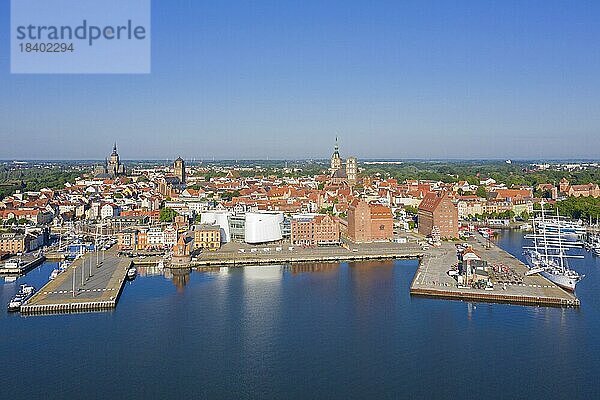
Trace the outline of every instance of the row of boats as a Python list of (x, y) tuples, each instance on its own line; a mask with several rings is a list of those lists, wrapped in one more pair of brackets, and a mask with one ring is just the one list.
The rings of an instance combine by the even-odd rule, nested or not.
[(583, 243), (582, 238), (586, 237), (586, 230), (582, 223), (569, 221), (558, 215), (554, 216), (547, 216), (543, 206), (539, 217), (534, 218), (533, 225), (533, 233), (524, 236), (530, 242), (522, 249), (530, 269), (526, 275), (539, 274), (566, 290), (574, 291), (577, 283), (585, 277), (569, 267), (568, 259), (583, 259), (584, 255), (572, 254), (573, 249), (584, 247), (600, 256), (600, 240), (593, 242), (587, 240)]
[(585, 248), (590, 251), (596, 256), (600, 256), (600, 234), (592, 234), (588, 235), (584, 244)]

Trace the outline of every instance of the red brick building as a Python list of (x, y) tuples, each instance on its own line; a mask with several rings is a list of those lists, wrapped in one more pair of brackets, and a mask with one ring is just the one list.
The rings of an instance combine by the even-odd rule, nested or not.
[(377, 204), (369, 204), (362, 200), (354, 199), (350, 204), (348, 208), (348, 223), (347, 234), (349, 239), (357, 243), (361, 243), (390, 240), (393, 238), (393, 218), (391, 209), (385, 206)]
[(458, 211), (456, 207), (451, 201), (446, 192), (429, 192), (423, 199), (418, 209), (418, 230), (420, 234), (427, 236), (431, 235), (433, 227), (438, 227), (441, 238), (453, 238), (458, 237)]
[(295, 245), (301, 245), (312, 246), (334, 244), (339, 243), (340, 237), (340, 226), (337, 218), (328, 215), (306, 214), (302, 214), (294, 217), (291, 223), (291, 243)]
[(382, 205), (374, 204), (369, 205), (371, 220), (371, 241), (384, 241), (393, 239), (393, 216), (390, 208)]

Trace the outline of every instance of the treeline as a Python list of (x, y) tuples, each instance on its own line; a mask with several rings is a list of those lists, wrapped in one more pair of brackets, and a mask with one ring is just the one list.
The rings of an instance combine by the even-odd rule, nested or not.
[(558, 207), (560, 215), (567, 216), (574, 219), (581, 219), (585, 222), (589, 221), (590, 217), (594, 222), (600, 218), (600, 198), (586, 197), (570, 197), (562, 201), (558, 202), (551, 208)]
[(392, 177), (401, 182), (407, 179), (417, 179), (434, 180), (449, 183), (460, 181), (466, 181), (472, 184), (479, 184), (479, 179), (491, 178), (510, 187), (512, 186), (521, 185), (534, 187), (541, 183), (551, 183), (556, 185), (563, 178), (568, 179), (571, 184), (600, 183), (600, 168), (577, 171), (559, 171), (553, 170), (533, 171), (528, 163), (508, 163), (497, 161), (408, 161), (402, 164), (373, 164), (369, 165), (361, 164), (362, 176), (369, 176), (378, 173), (385, 177)]
[(37, 191), (43, 188), (58, 189), (64, 188), (65, 182), (73, 182), (81, 173), (81, 171), (71, 170), (67, 170), (57, 167), (41, 168), (41, 167), (17, 169), (10, 169), (3, 165), (0, 169), (0, 200), (14, 193), (18, 190), (25, 191)]

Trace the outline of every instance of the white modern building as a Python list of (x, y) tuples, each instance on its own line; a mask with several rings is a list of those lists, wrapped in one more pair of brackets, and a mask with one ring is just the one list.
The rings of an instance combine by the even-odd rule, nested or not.
[(230, 227), (228, 218), (232, 214), (226, 211), (212, 210), (214, 211), (202, 212), (200, 215), (200, 222), (203, 224), (219, 225), (220, 229), (220, 233), (221, 243), (227, 243), (231, 241)]
[(284, 220), (283, 212), (268, 212), (252, 212), (246, 213), (245, 220), (245, 242), (251, 244), (257, 244), (278, 241), (283, 238), (282, 227)]

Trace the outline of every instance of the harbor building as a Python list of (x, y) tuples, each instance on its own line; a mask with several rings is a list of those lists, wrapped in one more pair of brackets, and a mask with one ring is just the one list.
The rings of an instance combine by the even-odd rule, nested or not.
[(371, 204), (359, 199), (354, 199), (350, 204), (348, 208), (348, 213), (347, 234), (349, 239), (357, 243), (366, 243), (376, 241), (387, 241), (393, 239), (393, 216), (390, 208), (379, 204)]
[(187, 265), (191, 260), (191, 255), (193, 248), (193, 237), (189, 236), (185, 234), (180, 234), (177, 242), (173, 248), (173, 252), (171, 262), (174, 265)]
[(136, 229), (126, 229), (117, 233), (117, 246), (118, 250), (122, 251), (127, 250), (137, 250), (138, 235), (139, 231)]
[(298, 214), (293, 216), (291, 223), (291, 244), (295, 245), (312, 246), (338, 244), (340, 240), (340, 230), (339, 223), (335, 217), (329, 215), (317, 214)]
[(458, 209), (452, 202), (445, 191), (439, 191), (437, 192), (431, 192), (426, 194), (418, 208), (418, 230), (420, 234), (427, 236), (431, 236), (434, 231), (442, 238), (454, 238), (458, 237)]
[(0, 235), (0, 252), (5, 253), (15, 254), (26, 250), (26, 240), (25, 235), (14, 233), (4, 233)]
[(45, 228), (26, 228), (25, 233), (18, 233), (14, 232), (10, 233), (0, 233), (0, 253), (16, 254), (36, 250), (44, 245), (48, 243), (49, 230)]
[(192, 227), (194, 238), (193, 245), (194, 249), (201, 249), (218, 250), (221, 245), (221, 229), (219, 225), (207, 224), (197, 224)]

